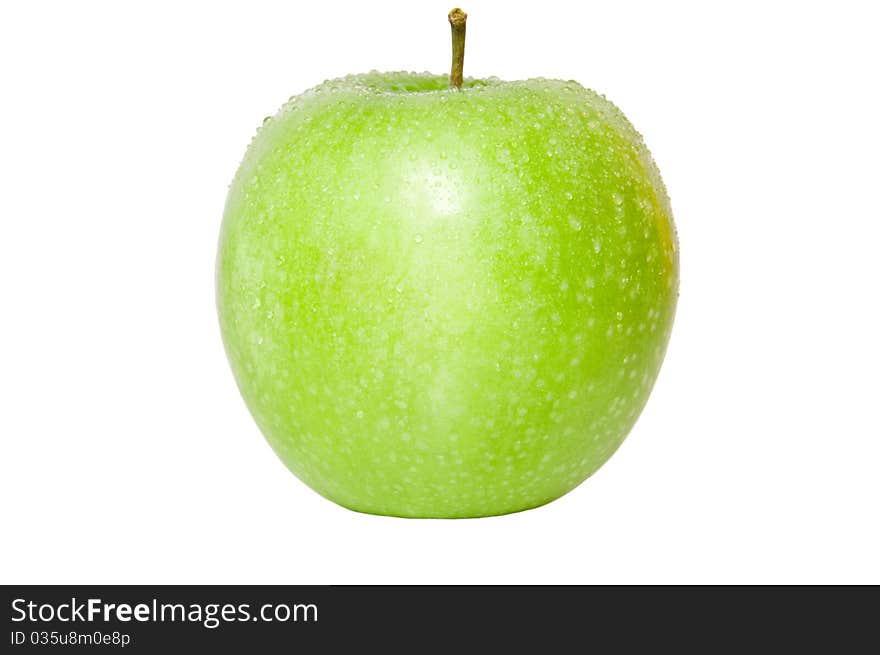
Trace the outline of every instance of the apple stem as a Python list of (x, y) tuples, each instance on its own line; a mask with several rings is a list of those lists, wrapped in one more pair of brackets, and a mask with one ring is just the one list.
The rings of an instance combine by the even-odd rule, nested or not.
[(450, 78), (450, 87), (461, 90), (463, 79), (463, 70), (465, 43), (466, 27), (467, 14), (459, 8), (455, 8), (448, 14), (448, 19), (451, 26), (452, 40), (452, 62)]

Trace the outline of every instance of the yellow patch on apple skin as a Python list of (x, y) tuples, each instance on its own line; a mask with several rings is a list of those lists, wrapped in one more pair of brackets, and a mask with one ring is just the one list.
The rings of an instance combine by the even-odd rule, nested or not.
[(655, 225), (660, 246), (661, 251), (663, 255), (664, 274), (669, 281), (668, 284), (677, 286), (678, 268), (678, 245), (677, 234), (673, 224), (661, 206), (655, 213)]

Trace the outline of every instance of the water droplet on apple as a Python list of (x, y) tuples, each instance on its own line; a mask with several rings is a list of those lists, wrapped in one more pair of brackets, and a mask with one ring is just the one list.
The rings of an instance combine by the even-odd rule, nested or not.
[(613, 202), (617, 205), (622, 205), (624, 199), (622, 195), (616, 192), (614, 192), (611, 197), (612, 197)]
[(620, 311), (619, 310), (616, 314), (616, 317), (618, 321), (622, 321), (624, 316), (622, 312)]
[(570, 192), (566, 191), (564, 194), (567, 200), (572, 200), (573, 198), (573, 194)]
[(569, 223), (571, 227), (574, 231), (581, 231), (582, 227), (582, 223), (574, 216), (569, 216)]
[(423, 236), (420, 234), (416, 234), (414, 239), (416, 243), (422, 243), (423, 240)]

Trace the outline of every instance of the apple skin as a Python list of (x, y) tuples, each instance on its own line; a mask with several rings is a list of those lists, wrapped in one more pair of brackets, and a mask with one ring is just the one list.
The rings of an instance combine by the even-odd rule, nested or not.
[(224, 343), (241, 395), (270, 445), (294, 474), (323, 496), (356, 511), (407, 517), (476, 517), (514, 512), (542, 505), (568, 492), (597, 470), (621, 444), (646, 402), (664, 357), (678, 294), (678, 247), (669, 201), (658, 171), (639, 135), (614, 104), (573, 82), (538, 79), (515, 82), (467, 80), (461, 92), (447, 89), (447, 76), (407, 73), (372, 73), (333, 80), (292, 99), (260, 128), (229, 189), (217, 260), (217, 304)]

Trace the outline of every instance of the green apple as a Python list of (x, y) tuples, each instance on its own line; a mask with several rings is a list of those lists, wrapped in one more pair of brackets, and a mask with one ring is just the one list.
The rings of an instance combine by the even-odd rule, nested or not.
[(571, 81), (466, 79), (458, 90), (443, 76), (397, 72), (356, 75), (329, 81), (292, 99), (261, 126), (229, 189), (217, 260), (217, 302), (223, 339), (241, 394), (268, 442), (291, 471), (320, 494), (344, 506), (362, 512), (411, 517), (473, 517), (509, 513), (542, 505), (566, 493), (596, 471), (622, 443), (646, 402), (664, 356), (677, 300), (679, 254), (669, 201), (657, 169), (639, 134), (611, 102)]

